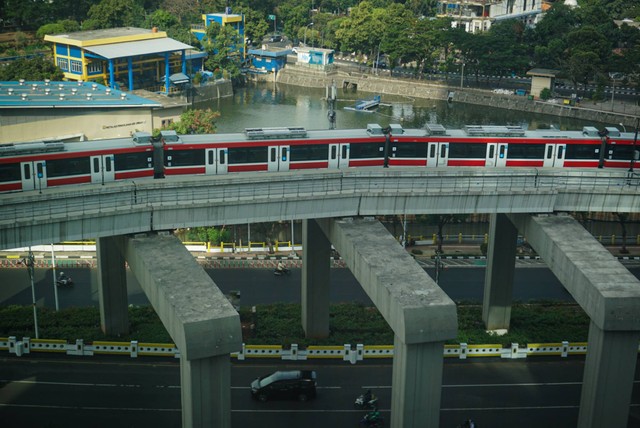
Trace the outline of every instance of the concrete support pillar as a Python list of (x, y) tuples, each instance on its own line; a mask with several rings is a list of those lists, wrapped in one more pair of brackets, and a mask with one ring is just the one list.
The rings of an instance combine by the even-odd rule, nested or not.
[(493, 213), (490, 217), (490, 228), (485, 279), (483, 306), (483, 320), (488, 330), (509, 329), (512, 302), (517, 238), (518, 233), (517, 229), (505, 214)]
[(182, 414), (182, 427), (200, 428), (211, 427), (231, 427), (231, 404), (230, 359), (229, 355), (215, 356), (190, 360), (180, 359)]
[(331, 244), (315, 220), (303, 220), (302, 229), (303, 254), (301, 295), (302, 305), (302, 324), (307, 338), (323, 338), (329, 336), (329, 311), (330, 289), (330, 266)]
[(588, 348), (584, 372), (578, 426), (582, 428), (594, 428), (598, 427), (627, 428), (635, 368), (637, 360), (640, 331), (603, 331), (591, 320), (588, 341)]
[(442, 384), (444, 342), (426, 342), (407, 345), (396, 335), (394, 341), (394, 351), (392, 376), (391, 423), (391, 428), (413, 428), (436, 427), (440, 426), (439, 422)]
[(121, 252), (123, 242), (123, 238), (119, 236), (98, 238), (96, 242), (96, 249), (98, 273), (98, 292), (102, 332), (111, 335), (127, 334), (129, 330), (128, 309), (128, 303), (125, 260)]

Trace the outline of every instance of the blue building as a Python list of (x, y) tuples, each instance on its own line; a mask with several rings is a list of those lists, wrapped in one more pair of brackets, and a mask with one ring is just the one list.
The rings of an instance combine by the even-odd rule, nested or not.
[(238, 53), (244, 61), (246, 54), (245, 28), (244, 15), (240, 14), (231, 14), (231, 8), (227, 8), (226, 13), (217, 13), (203, 14), (202, 17), (204, 24), (195, 24), (191, 26), (191, 31), (197, 39), (198, 41), (202, 42), (206, 36), (207, 29), (212, 23), (216, 23), (222, 26), (232, 26), (238, 33), (238, 43), (231, 47), (231, 52)]
[(252, 70), (260, 72), (276, 72), (284, 67), (287, 61), (287, 56), (293, 52), (290, 48), (269, 48), (267, 49), (250, 49), (248, 52), (250, 58)]

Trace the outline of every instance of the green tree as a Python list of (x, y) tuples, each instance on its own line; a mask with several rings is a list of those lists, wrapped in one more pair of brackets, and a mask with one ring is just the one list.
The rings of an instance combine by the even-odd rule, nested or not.
[(233, 13), (243, 14), (245, 22), (244, 33), (245, 37), (253, 42), (260, 42), (269, 31), (270, 25), (261, 13), (246, 6), (241, 6), (233, 9)]
[(83, 24), (83, 30), (102, 29), (125, 27), (140, 27), (144, 22), (145, 12), (139, 0), (101, 0), (99, 4), (92, 5), (88, 12), (88, 18)]
[(31, 59), (20, 59), (10, 62), (6, 65), (0, 68), (0, 81), (15, 81), (22, 79), (33, 81), (38, 81), (48, 79), (55, 81), (61, 81), (64, 76), (63, 72), (53, 64), (51, 60), (39, 56)]
[(215, 112), (208, 108), (205, 110), (200, 109), (196, 110), (191, 109), (181, 114), (180, 120), (171, 124), (169, 128), (176, 131), (179, 134), (210, 134), (216, 132), (215, 120), (220, 116), (220, 112)]
[(229, 25), (221, 26), (216, 23), (211, 23), (207, 29), (206, 39), (202, 42), (209, 55), (205, 63), (206, 67), (211, 70), (217, 70), (215, 69), (225, 70), (230, 74), (231, 78), (237, 78), (240, 74), (240, 64), (242, 60), (238, 48), (244, 44), (244, 40), (242, 40), (237, 30)]
[(37, 39), (43, 39), (45, 35), (50, 35), (63, 34), (80, 31), (80, 25), (77, 21), (69, 20), (62, 20), (55, 23), (50, 24), (46, 24), (42, 26), (37, 30), (36, 35)]

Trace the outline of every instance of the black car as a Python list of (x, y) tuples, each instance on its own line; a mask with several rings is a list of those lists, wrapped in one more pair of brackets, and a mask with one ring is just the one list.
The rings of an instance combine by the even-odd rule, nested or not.
[(316, 372), (308, 370), (297, 370), (295, 371), (277, 371), (269, 375), (261, 377), (253, 381), (251, 385), (251, 392), (253, 398), (263, 402), (268, 400), (277, 399), (295, 399), (301, 401), (305, 401), (316, 397)]

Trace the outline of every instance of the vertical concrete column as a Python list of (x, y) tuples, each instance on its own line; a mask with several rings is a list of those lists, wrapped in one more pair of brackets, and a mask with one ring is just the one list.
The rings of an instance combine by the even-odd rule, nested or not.
[(129, 332), (128, 305), (125, 259), (121, 251), (124, 238), (117, 236), (96, 239), (96, 246), (98, 273), (98, 292), (102, 331), (106, 334), (113, 335), (125, 334)]
[(620, 428), (627, 427), (635, 369), (638, 352), (638, 345), (640, 338), (640, 331), (603, 331), (591, 320), (588, 341), (588, 348), (584, 372), (578, 424), (582, 428), (595, 428), (599, 427)]
[(303, 220), (302, 231), (303, 254), (301, 296), (302, 302), (302, 324), (307, 337), (321, 338), (329, 335), (330, 266), (331, 244), (315, 220)]
[(227, 428), (231, 427), (231, 407), (230, 358), (228, 354), (190, 360), (184, 359), (180, 360), (182, 414), (182, 427), (197, 428), (205, 428), (210, 427)]
[(513, 287), (515, 268), (515, 260), (517, 240), (517, 229), (505, 214), (493, 213), (490, 217), (490, 226), (483, 303), (483, 320), (488, 330), (509, 329), (513, 292)]
[(394, 341), (394, 351), (392, 375), (391, 422), (391, 428), (414, 428), (439, 427), (444, 356), (444, 341), (426, 342), (407, 345), (396, 335)]

